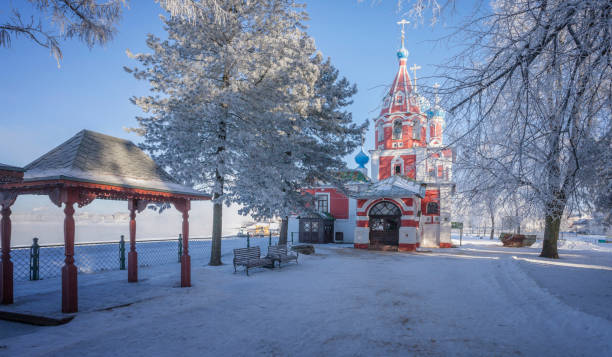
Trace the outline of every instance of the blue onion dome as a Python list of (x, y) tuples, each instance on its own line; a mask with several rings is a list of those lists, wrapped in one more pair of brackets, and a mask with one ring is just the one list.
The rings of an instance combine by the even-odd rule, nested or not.
[(421, 112), (428, 112), (431, 107), (430, 102), (423, 96), (419, 95), (417, 99)]
[(360, 152), (356, 155), (355, 160), (355, 161), (359, 166), (359, 168), (365, 168), (365, 165), (369, 162), (369, 158), (361, 149)]
[(398, 59), (408, 58), (409, 53), (406, 49), (402, 47), (397, 53)]
[(439, 117), (444, 119), (445, 117), (446, 112), (439, 106), (435, 106), (433, 109), (432, 117)]

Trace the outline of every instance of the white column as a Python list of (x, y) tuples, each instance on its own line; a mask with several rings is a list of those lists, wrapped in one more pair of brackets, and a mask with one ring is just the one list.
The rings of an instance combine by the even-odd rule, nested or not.
[(452, 245), (451, 234), (451, 190), (450, 186), (445, 185), (440, 187), (440, 212), (439, 235), (439, 242), (441, 247), (449, 247)]
[(354, 243), (354, 247), (357, 248), (368, 248), (369, 244), (369, 227), (355, 227)]

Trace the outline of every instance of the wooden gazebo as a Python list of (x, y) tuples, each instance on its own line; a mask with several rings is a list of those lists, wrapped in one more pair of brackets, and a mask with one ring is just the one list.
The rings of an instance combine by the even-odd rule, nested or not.
[(183, 215), (182, 229), (181, 287), (191, 286), (190, 274), (191, 270), (188, 246), (189, 229), (188, 214), (192, 200), (209, 200), (210, 196), (180, 184), (160, 167), (146, 154), (132, 142), (90, 131), (83, 130), (67, 141), (23, 168), (14, 167), (0, 164), (0, 202), (2, 218), (0, 222), (2, 257), (0, 268), (0, 296), (2, 304), (13, 304), (13, 265), (10, 259), (11, 226), (10, 209), (19, 195), (26, 194), (48, 195), (52, 203), (60, 207), (64, 206), (64, 231), (65, 263), (62, 269), (62, 313), (73, 313), (78, 311), (77, 268), (74, 263), (75, 222), (73, 216), (75, 212), (74, 204), (82, 207), (97, 199), (126, 200), (130, 214), (130, 249), (128, 255), (128, 282), (138, 282), (138, 262), (136, 248), (136, 213), (142, 212), (149, 203), (170, 203)]

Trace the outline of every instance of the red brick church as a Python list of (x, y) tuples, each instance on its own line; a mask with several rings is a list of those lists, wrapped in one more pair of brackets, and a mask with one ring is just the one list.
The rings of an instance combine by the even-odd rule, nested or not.
[[(404, 46), (404, 32), (402, 29), (402, 47), (397, 53), (399, 64), (396, 76), (382, 102), (382, 109), (375, 121), (375, 146), (369, 157), (361, 151), (355, 158), (359, 168), (348, 173), (350, 193), (348, 198), (333, 187), (322, 184), (305, 190), (315, 196), (316, 208), (320, 216), (310, 217), (291, 217), (289, 232), (299, 232), (300, 242), (326, 243), (335, 241), (352, 242), (355, 248), (394, 249), (401, 251), (411, 251), (420, 246), (445, 248), (451, 246), (450, 199), (454, 191), (452, 176), (453, 150), (444, 146), (443, 133), (445, 114), (437, 98), (431, 107), (426, 99), (418, 94), (416, 76), (417, 65), (408, 68), (407, 60), (408, 52)], [(371, 161), (371, 176), (368, 177), (365, 165)], [(414, 80), (410, 79), (409, 70), (414, 72)]]

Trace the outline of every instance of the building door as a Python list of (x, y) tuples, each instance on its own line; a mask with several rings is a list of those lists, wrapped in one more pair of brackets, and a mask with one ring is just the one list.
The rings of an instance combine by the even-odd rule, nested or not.
[(319, 243), (319, 231), (320, 219), (316, 218), (300, 218), (299, 223), (299, 243)]
[(324, 220), (323, 222), (324, 228), (324, 232), (323, 234), (325, 243), (333, 243), (334, 222), (333, 220)]
[(370, 233), (369, 237), (370, 241), (370, 246), (375, 248), (385, 246), (398, 246), (399, 240), (399, 231), (401, 220), (401, 210), (394, 204), (388, 201), (384, 201), (377, 204), (370, 209), (369, 216), (369, 221)]

